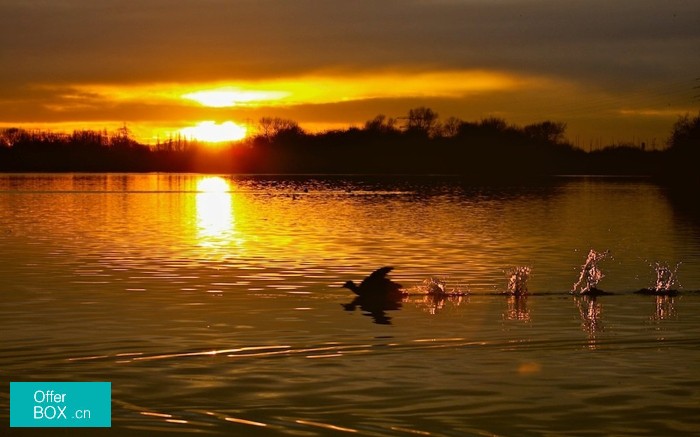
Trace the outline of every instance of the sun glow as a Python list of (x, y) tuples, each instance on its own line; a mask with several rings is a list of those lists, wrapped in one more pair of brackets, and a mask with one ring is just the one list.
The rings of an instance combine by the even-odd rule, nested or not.
[(237, 141), (245, 138), (247, 132), (247, 128), (231, 121), (227, 121), (219, 124), (213, 121), (203, 121), (194, 126), (184, 128), (180, 129), (180, 133), (185, 137), (189, 139), (212, 143), (232, 141)]
[[(503, 98), (505, 91), (527, 90), (533, 96), (541, 90), (556, 88), (575, 94), (579, 92), (577, 88), (539, 76), (525, 76), (498, 70), (473, 70), (447, 70), (403, 71), (393, 70), (352, 73), (333, 71), (297, 76), (293, 75), (262, 79), (183, 83), (167, 82), (143, 83), (131, 85), (86, 84), (66, 86), (51, 85), (41, 86), (38, 90), (57, 97), (48, 104), (55, 113), (82, 115), (87, 108), (115, 107), (115, 114), (128, 110), (129, 127), (139, 141), (157, 142), (161, 139), (179, 135), (187, 139), (211, 143), (221, 143), (242, 140), (248, 133), (245, 125), (220, 119), (224, 117), (255, 120), (263, 116), (273, 116), (288, 113), (310, 131), (346, 127), (348, 123), (357, 123), (360, 109), (353, 109), (352, 119), (339, 122), (337, 110), (332, 105), (353, 102), (372, 105), (372, 100), (382, 99), (385, 106), (400, 99), (437, 98), (458, 99), (466, 96), (496, 93)], [(105, 127), (93, 122), (64, 122), (60, 128), (69, 131), (96, 125), (100, 129)], [(122, 126), (122, 122), (110, 122), (116, 129)], [(188, 121), (193, 122), (189, 127), (181, 127)], [(460, 112), (451, 115), (465, 117)], [(196, 122), (191, 120), (218, 120)], [(338, 126), (325, 126), (335, 122)]]
[(195, 101), (204, 106), (216, 108), (240, 106), (280, 106), (310, 103), (318, 104), (378, 98), (424, 97), (457, 97), (480, 92), (500, 91), (541, 84), (542, 80), (538, 78), (516, 76), (505, 72), (497, 71), (468, 70), (464, 71), (432, 71), (411, 73), (389, 72), (354, 75), (304, 76), (259, 81), (255, 84), (261, 88), (284, 91), (245, 90), (253, 84), (242, 83), (222, 84), (206, 89), (206, 84), (202, 84), (200, 90), (192, 91), (181, 94), (181, 98)]
[(151, 83), (128, 86), (89, 84), (66, 87), (47, 87), (48, 91), (61, 96), (62, 100), (56, 103), (62, 110), (70, 109), (77, 101), (79, 105), (98, 105), (106, 101), (122, 103), (129, 102), (146, 102), (150, 104), (162, 104), (185, 100), (194, 101), (205, 107), (218, 108), (241, 106), (251, 107), (268, 106), (285, 106), (291, 104), (326, 103), (377, 98), (423, 97), (458, 97), (475, 93), (500, 91), (547, 86), (551, 85), (551, 79), (535, 76), (524, 76), (498, 70), (471, 70), (432, 71), (385, 71), (355, 74), (321, 74), (283, 77), (253, 81), (202, 82), (185, 85), (176, 83)]
[(205, 106), (217, 108), (238, 106), (244, 104), (253, 104), (259, 102), (282, 99), (288, 95), (288, 92), (268, 91), (249, 91), (226, 88), (216, 89), (183, 94), (182, 98), (193, 100)]

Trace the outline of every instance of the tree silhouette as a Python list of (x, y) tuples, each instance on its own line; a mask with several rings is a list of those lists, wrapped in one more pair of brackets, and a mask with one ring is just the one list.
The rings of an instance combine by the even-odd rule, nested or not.
[(292, 120), (275, 117), (262, 117), (258, 123), (258, 128), (261, 136), (269, 141), (282, 132), (294, 130), (301, 130), (297, 122)]
[(364, 126), (364, 130), (376, 133), (384, 133), (393, 132), (397, 131), (396, 126), (396, 119), (392, 118), (387, 118), (387, 116), (383, 114), (379, 114), (373, 119), (366, 122)]
[(661, 161), (663, 176), (677, 185), (692, 186), (697, 189), (700, 185), (700, 172), (698, 172), (698, 166), (700, 162), (700, 115), (693, 117), (687, 114), (678, 119), (673, 126), (668, 143), (669, 147), (667, 151), (665, 162)]
[(672, 149), (700, 149), (700, 115), (691, 118), (689, 114), (687, 114), (678, 118), (673, 126), (671, 136), (669, 140), (669, 147)]
[(407, 130), (413, 132), (418, 132), (430, 135), (434, 133), (435, 129), (438, 125), (438, 113), (427, 107), (418, 107), (409, 110), (407, 121)]
[(456, 136), (459, 132), (460, 127), (463, 122), (461, 119), (452, 116), (446, 119), (443, 123), (441, 127), (441, 135), (445, 137), (452, 137)]
[(562, 143), (565, 139), (566, 123), (559, 123), (548, 121), (528, 125), (523, 128), (523, 132), (529, 137), (533, 139), (554, 143)]

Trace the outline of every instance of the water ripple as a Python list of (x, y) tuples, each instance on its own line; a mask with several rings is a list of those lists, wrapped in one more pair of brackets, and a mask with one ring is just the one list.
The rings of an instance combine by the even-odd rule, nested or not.
[[(605, 182), (573, 179), (532, 187), (479, 187), (453, 180), (337, 177), (254, 177), (220, 176), (226, 188), (212, 194), (198, 188), (205, 175), (0, 175), (0, 330), (3, 334), (0, 373), (6, 380), (112, 381), (113, 393), (113, 431), (119, 434), (308, 435), (346, 434), (379, 435), (689, 435), (699, 428), (700, 381), (695, 366), (700, 356), (700, 292), (700, 233), (697, 220), (682, 215), (655, 185), (633, 181)], [(342, 311), (353, 294), (340, 286), (347, 280), (361, 281), (370, 271), (385, 265), (394, 265), (393, 279), (412, 291), (391, 314), (392, 325), (376, 325), (360, 311)], [(610, 249), (611, 257), (600, 263), (600, 287), (618, 294), (595, 299), (568, 295), (590, 248)], [(649, 269), (657, 259), (668, 265), (683, 287), (677, 297), (632, 295), (632, 291), (659, 283), (659, 270)], [(516, 279), (528, 296), (502, 296), (509, 289), (508, 266), (527, 266)], [(426, 277), (445, 289), (469, 292), (441, 300), (425, 295)], [(0, 391), (0, 421), (8, 421), (9, 393)]]

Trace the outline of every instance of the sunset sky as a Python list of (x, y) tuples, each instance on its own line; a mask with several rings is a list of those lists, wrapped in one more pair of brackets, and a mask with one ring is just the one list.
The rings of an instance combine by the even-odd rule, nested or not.
[(640, 141), (662, 145), (677, 117), (700, 110), (700, 3), (696, 0), (555, 0), (386, 0), (363, 1), (305, 0), (0, 0), (0, 127), (14, 126), (60, 130), (114, 128), (126, 123), (142, 141), (153, 141), (205, 122), (215, 126), (228, 122), (228, 126), (253, 125), (262, 116), (292, 118), (310, 131), (359, 125), (378, 114), (400, 117), (416, 106), (430, 106), (443, 118), (454, 116), (470, 121), (497, 115), (519, 125), (548, 119), (568, 123), (567, 138), (584, 148), (597, 143)]

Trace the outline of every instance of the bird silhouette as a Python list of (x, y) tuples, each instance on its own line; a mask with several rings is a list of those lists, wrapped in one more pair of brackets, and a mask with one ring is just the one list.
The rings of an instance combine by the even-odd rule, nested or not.
[(391, 318), (386, 313), (386, 311), (399, 310), (402, 306), (401, 301), (403, 294), (401, 285), (390, 280), (387, 275), (394, 267), (383, 267), (373, 272), (358, 285), (352, 281), (348, 281), (342, 286), (351, 290), (357, 295), (351, 303), (345, 304), (341, 304), (346, 311), (353, 311), (358, 307), (367, 315), (372, 317), (375, 323), (380, 324), (391, 324)]
[(391, 317), (386, 314), (386, 311), (393, 311), (401, 309), (402, 307), (401, 299), (387, 296), (361, 296), (357, 295), (352, 302), (345, 304), (341, 304), (344, 309), (351, 312), (359, 307), (367, 316), (371, 316), (375, 323), (388, 325), (391, 324)]
[(393, 297), (400, 298), (402, 294), (402, 286), (399, 284), (390, 280), (387, 276), (393, 269), (393, 267), (382, 267), (373, 272), (360, 283), (359, 286), (352, 281), (347, 281), (342, 287), (348, 288), (360, 297)]

